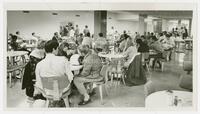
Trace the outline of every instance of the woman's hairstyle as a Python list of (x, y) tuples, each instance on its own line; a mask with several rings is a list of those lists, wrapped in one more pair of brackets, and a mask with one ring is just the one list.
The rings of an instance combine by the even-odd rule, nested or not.
[(61, 43), (58, 48), (58, 56), (64, 56), (68, 58), (69, 57), (65, 51), (64, 50), (65, 47), (69, 48), (69, 44), (65, 41)]
[(78, 48), (78, 50), (82, 53), (87, 54), (89, 51), (90, 50), (88, 45), (80, 45)]
[(52, 53), (53, 51), (53, 49), (58, 49), (56, 48), (60, 45), (59, 44), (58, 42), (53, 40), (51, 40), (47, 41), (47, 43), (45, 45), (45, 51), (48, 53)]
[(69, 44), (65, 41), (61, 43), (59, 47), (59, 49), (63, 50), (65, 47), (69, 47)]
[(136, 39), (136, 43), (140, 45), (143, 43), (141, 39)]
[(38, 42), (37, 47), (39, 49), (44, 49), (45, 47), (46, 41), (42, 40)]

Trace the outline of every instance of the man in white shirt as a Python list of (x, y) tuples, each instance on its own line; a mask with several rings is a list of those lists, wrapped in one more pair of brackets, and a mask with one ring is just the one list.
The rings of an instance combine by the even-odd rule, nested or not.
[(65, 87), (70, 89), (70, 84), (73, 79), (73, 75), (70, 68), (70, 64), (66, 58), (61, 56), (56, 56), (58, 52), (58, 46), (59, 46), (58, 42), (57, 42), (53, 40), (49, 40), (45, 45), (46, 56), (45, 59), (44, 59), (37, 64), (35, 72), (36, 76), (36, 82), (35, 86), (38, 88), (43, 89), (42, 83), (41, 81), (41, 77), (52, 77), (67, 76), (68, 78), (68, 83), (69, 81), (68, 87)]
[(69, 33), (70, 38), (71, 37), (74, 37), (75, 32), (73, 27), (72, 27)]

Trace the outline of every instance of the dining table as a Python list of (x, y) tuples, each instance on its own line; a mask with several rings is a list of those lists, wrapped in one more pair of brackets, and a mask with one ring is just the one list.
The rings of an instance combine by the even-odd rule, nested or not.
[(120, 59), (126, 57), (122, 54), (124, 53), (119, 53), (113, 52), (109, 53), (101, 52), (97, 54), (99, 55), (97, 56), (107, 58), (111, 60), (112, 59)]
[(12, 65), (13, 67), (16, 62), (17, 57), (21, 57), (22, 58), (22, 62), (25, 63), (26, 62), (25, 57), (26, 54), (27, 56), (28, 52), (26, 51), (8, 51), (7, 53), (7, 57), (9, 63), (6, 63), (9, 64), (10, 62), (11, 67)]
[(193, 103), (192, 101), (193, 95), (193, 93), (192, 92), (176, 90), (170, 90), (170, 92), (169, 94), (169, 90), (165, 90), (161, 91), (158, 91), (153, 93), (146, 97), (145, 102), (145, 107), (148, 108), (162, 108), (179, 107), (192, 107)]

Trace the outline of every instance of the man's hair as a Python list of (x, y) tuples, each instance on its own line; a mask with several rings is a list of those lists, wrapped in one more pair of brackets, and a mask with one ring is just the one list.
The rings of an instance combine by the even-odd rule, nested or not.
[(85, 28), (88, 28), (87, 24), (86, 26), (85, 24)]
[(90, 32), (89, 32), (85, 35), (88, 37), (90, 37)]
[(103, 37), (103, 33), (99, 33), (99, 37)]
[(50, 40), (46, 42), (45, 47), (45, 51), (48, 53), (52, 53), (53, 51), (53, 49), (58, 49), (56, 48), (60, 45), (59, 44), (58, 42), (53, 40)]
[(159, 40), (155, 37), (157, 36), (151, 36), (150, 39), (154, 40), (152, 41), (156, 41)]
[(171, 35), (169, 33), (165, 35), (165, 36), (169, 38)]
[(16, 31), (16, 34), (19, 34), (19, 31)]
[(33, 31), (32, 35), (36, 34), (34, 33)]
[(89, 45), (80, 45), (78, 48), (78, 50), (82, 53), (87, 54), (88, 53), (90, 49), (89, 50)]
[(54, 35), (57, 35), (59, 33), (55, 32)]

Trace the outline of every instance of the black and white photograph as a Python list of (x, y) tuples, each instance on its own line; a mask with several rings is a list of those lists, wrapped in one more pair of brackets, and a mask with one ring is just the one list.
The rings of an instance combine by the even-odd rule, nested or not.
[(18, 4), (6, 3), (4, 10), (4, 50), (4, 64), (5, 68), (4, 83), (4, 104), (6, 109), (54, 109), (75, 108), (79, 109), (84, 108), (99, 108), (103, 109), (114, 108), (138, 108), (144, 110), (149, 109), (164, 110), (173, 109), (171, 110), (185, 109), (192, 110), (196, 109), (197, 103), (197, 84), (197, 76), (194, 65), (197, 65), (196, 58), (195, 42), (197, 38), (196, 32), (197, 30), (197, 17), (196, 4), (190, 3), (127, 3), (104, 3), (100, 4), (96, 3), (86, 4), (58, 4), (50, 3), (46, 5), (37, 3), (36, 4), (26, 3)]

